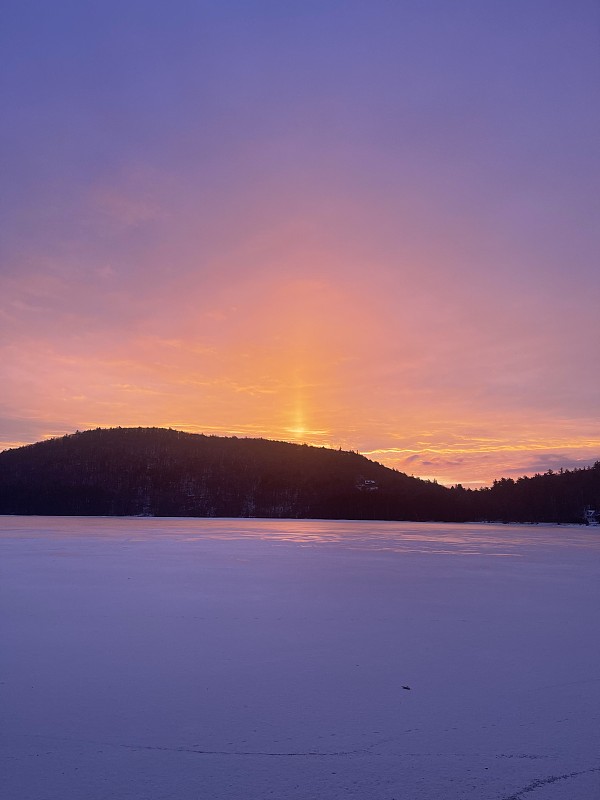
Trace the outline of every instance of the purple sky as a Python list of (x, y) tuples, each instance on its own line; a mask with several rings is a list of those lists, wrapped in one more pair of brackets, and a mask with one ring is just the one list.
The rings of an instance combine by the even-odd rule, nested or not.
[(168, 425), (197, 431), (256, 435), (353, 448), (414, 475), (474, 485), (500, 476), (593, 462), (600, 457), (599, 253), (600, 5), (596, 2), (543, 0), (360, 2), (26, 2), (4, 2), (1, 13), (3, 178), (0, 295), (0, 448), (89, 427), (116, 425)]

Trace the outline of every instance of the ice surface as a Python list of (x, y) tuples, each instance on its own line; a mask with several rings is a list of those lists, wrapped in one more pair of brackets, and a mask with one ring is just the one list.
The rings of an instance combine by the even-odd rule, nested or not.
[(0, 794), (8, 800), (286, 800), (338, 800), (598, 800), (600, 796), (600, 531), (576, 527), (446, 525), (368, 522), (0, 517), (2, 640), (0, 672), (2, 766)]

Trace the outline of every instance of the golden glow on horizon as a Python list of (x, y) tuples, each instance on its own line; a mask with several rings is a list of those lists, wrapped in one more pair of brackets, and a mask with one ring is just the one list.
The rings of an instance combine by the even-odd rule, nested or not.
[[(19, 339), (0, 348), (6, 377), (4, 403), (20, 411), (21, 427), (6, 433), (0, 447), (9, 447), (88, 428), (122, 426), (167, 427), (212, 435), (261, 437), (357, 451), (407, 473), (445, 483), (484, 484), (501, 477), (553, 468), (594, 461), (600, 456), (600, 422), (590, 417), (567, 419), (552, 411), (522, 405), (523, 389), (514, 394), (486, 368), (489, 352), (512, 368), (512, 358), (535, 387), (538, 377), (520, 351), (507, 346), (498, 357), (495, 336), (487, 335), (481, 319), (476, 319), (483, 350), (472, 355), (472, 332), (468, 325), (457, 326), (446, 308), (431, 313), (429, 285), (420, 286), (421, 270), (407, 266), (403, 292), (411, 285), (411, 302), (399, 309), (389, 298), (397, 295), (392, 274), (385, 270), (355, 270), (351, 284), (343, 281), (347, 264), (335, 266), (323, 255), (308, 254), (313, 276), (300, 278), (267, 270), (235, 285), (235, 293), (228, 283), (214, 288), (208, 300), (192, 285), (168, 285), (165, 298), (157, 296), (151, 313), (129, 329), (109, 330), (101, 337), (85, 331), (68, 338), (48, 327), (42, 340), (25, 328)], [(493, 406), (499, 388), (506, 394)], [(30, 324), (32, 331), (40, 311), (36, 310)], [(482, 376), (489, 382), (482, 391)]]
[(292, 428), (288, 429), (289, 433), (291, 434), (294, 439), (301, 439), (305, 436), (306, 432), (306, 431), (303, 427), (299, 427), (297, 428)]
[(517, 444), (504, 443), (487, 446), (482, 444), (469, 447), (458, 447), (389, 448), (382, 448), (363, 451), (363, 454), (369, 456), (384, 455), (388, 456), (421, 454), (450, 455), (455, 455), (489, 453), (519, 453), (535, 451), (548, 451), (556, 449), (571, 450), (580, 450), (591, 449), (600, 452), (600, 438), (592, 439), (585, 438), (576, 440), (568, 439), (554, 439), (527, 441)]
[[(558, 450), (581, 465), (600, 458), (600, 437), (593, 439), (549, 439), (545, 441), (497, 444), (488, 450), (480, 443), (470, 448), (465, 446), (432, 448), (404, 447), (363, 449), (362, 454), (388, 466), (418, 477), (448, 485), (459, 483), (469, 486), (489, 485), (495, 479), (539, 472), (551, 467), (557, 469), (562, 465), (549, 460), (547, 467), (528, 467), (528, 456), (533, 451), (549, 455)], [(131, 418), (124, 421), (89, 420), (79, 425), (78, 429), (115, 426), (130, 427), (142, 426), (171, 428), (194, 433), (269, 439), (281, 441), (297, 441), (314, 446), (355, 450), (359, 449), (350, 438), (337, 436), (328, 430), (309, 430), (302, 428), (271, 428), (259, 425), (246, 425), (233, 427), (190, 425), (181, 420), (157, 420), (151, 422), (145, 419)], [(72, 433), (74, 429), (55, 430), (38, 435), (37, 440), (45, 439)], [(30, 441), (2, 441), (2, 449), (22, 446)], [(435, 471), (428, 470), (426, 464), (435, 464)], [(506, 455), (518, 457), (516, 461), (507, 459)], [(487, 460), (482, 464), (479, 460), (483, 455)]]

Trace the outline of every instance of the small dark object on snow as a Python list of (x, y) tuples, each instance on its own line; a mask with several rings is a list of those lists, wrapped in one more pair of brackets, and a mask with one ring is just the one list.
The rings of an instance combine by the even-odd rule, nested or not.
[(411, 690), (411, 687), (404, 685), (401, 687), (406, 690)]

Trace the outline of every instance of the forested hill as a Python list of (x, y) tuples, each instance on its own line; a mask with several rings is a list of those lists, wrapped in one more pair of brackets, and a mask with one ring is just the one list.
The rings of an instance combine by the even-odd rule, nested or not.
[(117, 428), (82, 432), (0, 453), (0, 514), (122, 515), (334, 518), (441, 519), (452, 513), (449, 489), (395, 472), (356, 453), (260, 439), (226, 438), (152, 428)]
[(585, 506), (600, 508), (600, 461), (591, 468), (496, 481), (492, 487), (474, 491), (459, 487), (448, 488), (391, 470), (356, 453), (260, 439), (223, 438), (155, 428), (120, 428), (82, 432), (0, 453), (0, 514), (202, 516), (425, 520), (440, 521), (581, 522)]

